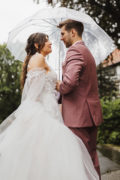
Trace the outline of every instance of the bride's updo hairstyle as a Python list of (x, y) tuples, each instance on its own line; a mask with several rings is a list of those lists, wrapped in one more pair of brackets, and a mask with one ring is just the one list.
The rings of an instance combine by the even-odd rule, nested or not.
[[(33, 56), (36, 52), (40, 53), (45, 44), (46, 40), (47, 42), (48, 36), (48, 35), (41, 33), (33, 33), (35, 34), (31, 34), (28, 39), (27, 42), (27, 44), (25, 50), (27, 54), (27, 55), (24, 61), (22, 69), (21, 78), (21, 89), (23, 89), (25, 83), (27, 71), (27, 67), (30, 59), (32, 55)], [(38, 44), (38, 48), (35, 47), (35, 43)]]

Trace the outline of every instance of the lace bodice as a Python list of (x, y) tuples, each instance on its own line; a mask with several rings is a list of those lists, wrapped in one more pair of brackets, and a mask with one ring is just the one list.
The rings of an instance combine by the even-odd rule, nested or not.
[(40, 68), (36, 68), (31, 70), (27, 73), (27, 76), (25, 84), (23, 91), (22, 97), (22, 101), (24, 101), (26, 98), (29, 99), (36, 101), (42, 100), (43, 96), (48, 95), (55, 95), (56, 91), (55, 89), (57, 80), (57, 76), (55, 72), (52, 69), (48, 72), (45, 71), (47, 70)]

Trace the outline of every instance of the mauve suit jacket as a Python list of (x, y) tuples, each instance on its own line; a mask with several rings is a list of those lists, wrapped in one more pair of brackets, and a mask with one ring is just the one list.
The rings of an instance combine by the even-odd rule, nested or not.
[(62, 112), (65, 125), (69, 127), (90, 127), (95, 125), (96, 126), (100, 125), (103, 120), (102, 117), (102, 113), (101, 108), (98, 91), (98, 87), (96, 70), (96, 66), (95, 61), (92, 55), (88, 49), (85, 45), (83, 41), (78, 41), (69, 48), (67, 52), (65, 60), (63, 63), (63, 79), (60, 85), (60, 92), (62, 95)]

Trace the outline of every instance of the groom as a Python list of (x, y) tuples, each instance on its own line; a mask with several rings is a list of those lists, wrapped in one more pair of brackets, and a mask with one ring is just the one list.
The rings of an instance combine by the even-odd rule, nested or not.
[(82, 40), (82, 34), (84, 30), (83, 23), (72, 20), (67, 20), (60, 23), (59, 26), (61, 30), (61, 39), (65, 45), (68, 49), (65, 60), (63, 63), (63, 77), (62, 82), (57, 86), (62, 96), (62, 109), (63, 117), (65, 125), (69, 127), (72, 131), (74, 133), (81, 138), (87, 148), (89, 152), (96, 170), (100, 177), (100, 171), (98, 159), (96, 149), (97, 127), (102, 123), (102, 113), (101, 108), (98, 91), (98, 87), (95, 61), (93, 57), (88, 48), (87, 48)]

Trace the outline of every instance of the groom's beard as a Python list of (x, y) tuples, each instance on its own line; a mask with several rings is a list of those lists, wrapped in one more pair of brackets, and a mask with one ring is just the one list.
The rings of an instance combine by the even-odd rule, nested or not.
[(67, 49), (68, 48), (72, 45), (72, 40), (69, 38), (68, 40), (64, 41), (64, 43)]
[(64, 45), (66, 45), (66, 48), (68, 48), (73, 44), (70, 42), (68, 42)]

